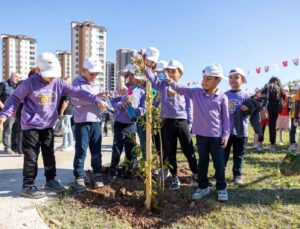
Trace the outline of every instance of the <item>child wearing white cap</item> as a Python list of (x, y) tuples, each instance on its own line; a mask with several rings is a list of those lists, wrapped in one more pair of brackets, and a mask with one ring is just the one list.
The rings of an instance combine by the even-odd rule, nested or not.
[(37, 187), (34, 183), (38, 170), (38, 159), (40, 148), (43, 158), (45, 171), (46, 183), (45, 188), (57, 192), (61, 192), (65, 190), (63, 186), (55, 179), (56, 175), (56, 165), (54, 153), (54, 139), (53, 126), (58, 117), (57, 108), (62, 96), (69, 96), (79, 98), (87, 102), (91, 102), (105, 110), (106, 104), (100, 98), (90, 93), (72, 86), (68, 84), (61, 79), (61, 68), (58, 60), (54, 54), (46, 52), (40, 55), (37, 62), (40, 72), (33, 75), (22, 82), (11, 96), (7, 100), (3, 109), (0, 114), (0, 128), (3, 128), (3, 122), (17, 110), (23, 100), (23, 106), (21, 118), (21, 125), (23, 133), (23, 141), (22, 141), (24, 157), (23, 172), (23, 188), (20, 196), (31, 198), (42, 198), (45, 194), (39, 191)]
[(199, 156), (198, 171), (198, 188), (191, 198), (199, 200), (210, 193), (208, 177), (208, 170), (210, 155), (211, 155), (216, 173), (216, 185), (219, 201), (228, 201), (228, 196), (226, 188), (225, 171), (225, 163), (224, 148), (226, 147), (230, 132), (229, 122), (228, 101), (227, 96), (218, 89), (218, 85), (221, 81), (221, 79), (228, 79), (223, 74), (222, 67), (218, 64), (213, 64), (206, 67), (203, 71), (203, 79), (202, 84), (203, 88), (190, 88), (179, 84), (167, 75), (167, 81), (178, 94), (185, 95), (193, 101), (194, 113), (192, 131), (196, 136)]
[(241, 109), (242, 103), (250, 97), (247, 93), (240, 89), (242, 84), (246, 83), (245, 72), (240, 68), (239, 67), (232, 69), (229, 73), (229, 84), (231, 89), (224, 93), (228, 96), (228, 105), (230, 121), (230, 136), (227, 145), (225, 149), (225, 168), (230, 156), (231, 148), (233, 148), (233, 166), (232, 170), (233, 174), (233, 181), (237, 184), (243, 184), (242, 175), (242, 166), (243, 160), (245, 153), (248, 140), (248, 127), (249, 119), (245, 118), (243, 121), (243, 132), (241, 136), (238, 136), (235, 128), (234, 121), (234, 115), (237, 109)]
[[(91, 155), (91, 163), (93, 171), (93, 180), (95, 189), (103, 186), (101, 152), (102, 135), (101, 118), (101, 114), (97, 105), (91, 101), (87, 102), (73, 97), (72, 101), (74, 106), (73, 111), (75, 127), (75, 152), (73, 166), (74, 167), (73, 174), (75, 178), (73, 183), (73, 187), (76, 192), (82, 192), (86, 189), (84, 181), (84, 165), (87, 149), (89, 147)], [(89, 57), (84, 61), (82, 75), (77, 76), (72, 83), (74, 87), (91, 93), (96, 96), (102, 91), (100, 84), (97, 78), (100, 72), (103, 73), (101, 63), (98, 57)]]
[[(171, 190), (178, 190), (180, 187), (180, 182), (177, 173), (177, 159), (176, 161), (177, 144), (178, 138), (181, 145), (182, 150), (188, 161), (191, 171), (192, 171), (194, 180), (197, 180), (197, 174), (198, 172), (196, 159), (191, 134), (190, 136), (189, 126), (192, 122), (191, 102), (189, 98), (178, 94), (169, 86), (167, 82), (156, 75), (150, 69), (145, 72), (147, 78), (151, 81), (154, 88), (158, 91), (162, 105), (161, 108), (160, 117), (163, 119), (161, 128), (163, 144), (163, 160), (168, 161), (171, 166), (170, 171), (172, 175)], [(178, 82), (184, 73), (183, 66), (178, 60), (171, 60), (166, 68), (169, 75), (177, 82)]]

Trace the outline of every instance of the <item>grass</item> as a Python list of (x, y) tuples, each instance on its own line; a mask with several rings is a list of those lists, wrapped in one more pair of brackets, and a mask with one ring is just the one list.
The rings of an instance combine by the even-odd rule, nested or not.
[[(174, 221), (170, 224), (161, 226), (164, 228), (270, 228), (300, 228), (300, 176), (287, 177), (280, 174), (279, 169), (280, 163), (284, 157), (287, 150), (287, 145), (280, 148), (279, 152), (273, 153), (266, 150), (264, 153), (258, 153), (249, 148), (245, 157), (243, 170), (244, 176), (244, 185), (239, 187), (230, 182), (232, 178), (232, 159), (226, 170), (226, 176), (228, 183), (229, 201), (226, 203), (219, 203), (216, 199), (216, 192), (214, 189), (208, 197), (201, 200), (201, 206), (206, 206), (201, 209), (197, 204), (194, 210), (194, 213), (180, 218), (174, 216)], [(109, 214), (100, 207), (84, 205), (69, 193), (63, 198), (55, 198), (43, 206), (39, 206), (40, 211), (50, 227), (57, 228), (130, 228), (131, 226), (128, 222), (119, 220)], [(179, 198), (185, 198), (192, 204), (191, 192), (181, 188), (178, 193)], [(178, 153), (178, 161), (185, 161), (184, 155)], [(213, 175), (213, 166), (210, 164), (209, 174)], [(288, 135), (286, 132), (285, 137), (285, 141), (288, 145)], [(252, 143), (252, 130), (249, 137), (249, 142)]]

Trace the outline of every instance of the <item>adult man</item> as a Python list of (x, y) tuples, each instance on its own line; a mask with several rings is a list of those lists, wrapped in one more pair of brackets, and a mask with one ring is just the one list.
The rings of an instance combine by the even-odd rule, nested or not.
[[(9, 79), (0, 83), (0, 109), (2, 110), (4, 106), (4, 104), (8, 97), (13, 93), (17, 86), (17, 84), (20, 78), (20, 74), (15, 72), (13, 73), (12, 73)], [(9, 118), (4, 122), (3, 131), (3, 136), (2, 134), (3, 139), (4, 149), (4, 153), (11, 155), (16, 153), (11, 149), (11, 141), (12, 127), (15, 120), (15, 116), (13, 116)]]

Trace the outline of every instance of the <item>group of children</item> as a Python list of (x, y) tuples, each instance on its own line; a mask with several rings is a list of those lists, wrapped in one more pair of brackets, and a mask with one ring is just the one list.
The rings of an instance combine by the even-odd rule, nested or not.
[[(202, 70), (202, 87), (191, 88), (178, 83), (184, 74), (184, 67), (178, 60), (171, 60), (168, 64), (164, 61), (159, 61), (159, 51), (153, 47), (149, 47), (143, 54), (143, 61), (145, 65), (145, 70), (142, 77), (136, 72), (140, 72), (138, 65), (130, 64), (120, 79), (120, 94), (109, 101), (114, 109), (114, 116), (112, 156), (108, 179), (112, 181), (117, 179), (117, 171), (123, 149), (132, 169), (137, 167), (137, 156), (134, 152), (136, 144), (132, 140), (137, 132), (141, 143), (145, 143), (145, 131), (142, 124), (146, 111), (146, 95), (143, 85), (145, 77), (152, 82), (153, 87), (159, 95), (159, 101), (161, 105), (161, 131), (163, 161), (170, 164), (170, 171), (172, 178), (170, 190), (176, 190), (180, 189), (180, 181), (178, 177), (176, 156), (178, 139), (183, 153), (187, 159), (194, 183), (199, 186), (191, 198), (199, 200), (210, 193), (208, 174), (209, 159), (211, 155), (215, 171), (217, 197), (219, 201), (228, 201), (228, 194), (226, 189), (225, 168), (233, 147), (233, 172), (234, 182), (242, 185), (242, 165), (248, 139), (248, 116), (253, 102), (246, 93), (240, 89), (241, 85), (246, 82), (245, 73), (240, 67), (232, 69), (227, 78), (223, 73), (221, 65), (213, 63)], [(50, 53), (43, 53), (38, 60), (38, 65), (40, 72), (23, 81), (6, 103), (0, 114), (0, 125), (18, 109), (19, 104), (23, 102), (22, 119), (24, 161), (22, 197), (39, 198), (45, 195), (33, 184), (37, 174), (37, 159), (41, 147), (45, 167), (46, 188), (58, 192), (64, 191), (64, 187), (55, 179), (56, 174), (53, 127), (58, 115), (56, 109), (62, 96), (72, 96), (74, 123), (75, 121), (75, 138), (74, 177), (73, 187), (78, 192), (85, 191), (84, 172), (84, 163), (86, 156), (87, 147), (90, 147), (94, 186), (98, 188), (103, 186), (101, 152), (101, 112), (107, 108), (107, 102), (96, 79), (97, 75), (102, 71), (101, 65), (97, 58), (90, 57), (84, 62), (82, 75), (76, 77), (71, 86), (60, 79), (60, 66), (56, 57)], [(224, 94), (218, 87), (222, 79), (228, 79), (231, 89)], [(191, 133), (196, 134), (196, 142), (199, 155), (199, 160), (197, 164)], [(299, 117), (295, 115), (293, 123), (297, 123)], [(299, 113), (299, 100), (295, 109)], [(144, 158), (146, 152), (142, 149)]]

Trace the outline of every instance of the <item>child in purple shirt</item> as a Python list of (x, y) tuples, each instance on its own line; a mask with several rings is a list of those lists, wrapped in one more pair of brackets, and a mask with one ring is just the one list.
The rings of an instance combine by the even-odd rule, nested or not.
[(167, 76), (167, 81), (177, 93), (187, 96), (193, 101), (194, 109), (193, 115), (194, 113), (192, 131), (196, 136), (199, 156), (198, 171), (199, 177), (198, 184), (198, 188), (191, 198), (196, 199), (200, 199), (210, 193), (209, 184), (207, 175), (209, 162), (209, 155), (211, 155), (216, 173), (216, 186), (218, 193), (218, 201), (227, 201), (228, 197), (225, 178), (225, 162), (224, 149), (226, 146), (230, 132), (228, 106), (228, 100), (226, 95), (220, 91), (217, 86), (221, 82), (221, 78), (226, 79), (223, 74), (221, 66), (218, 64), (213, 64), (203, 69), (203, 80), (202, 84), (203, 88), (190, 88), (180, 85), (172, 80)]
[(238, 67), (231, 70), (229, 74), (229, 85), (231, 86), (231, 90), (230, 90), (225, 93), (228, 98), (228, 102), (230, 122), (230, 136), (227, 145), (225, 149), (225, 167), (229, 159), (231, 148), (233, 148), (233, 168), (232, 168), (234, 180), (235, 184), (243, 184), (242, 175), (242, 164), (247, 144), (248, 140), (248, 119), (246, 118), (243, 120), (244, 132), (242, 136), (237, 136), (236, 130), (234, 126), (234, 114), (237, 109), (241, 109), (243, 102), (249, 98), (248, 94), (242, 91), (239, 87), (244, 83), (246, 83), (245, 72), (240, 68)]
[(21, 125), (23, 133), (23, 139), (22, 143), (24, 156), (23, 175), (23, 188), (20, 196), (31, 198), (42, 198), (45, 194), (39, 191), (34, 182), (37, 175), (38, 166), (37, 162), (39, 153), (41, 147), (45, 170), (46, 183), (45, 188), (56, 192), (60, 192), (64, 191), (64, 187), (55, 179), (56, 175), (56, 165), (54, 153), (54, 140), (53, 127), (58, 115), (57, 108), (62, 96), (70, 96), (79, 98), (88, 101), (92, 101), (98, 105), (101, 109), (105, 109), (106, 103), (102, 101), (96, 96), (90, 93), (73, 87), (60, 79), (61, 69), (58, 59), (51, 53), (45, 53), (41, 54), (38, 60), (38, 65), (40, 72), (23, 81), (15, 91), (8, 99), (5, 103), (5, 107), (0, 114), (0, 128), (3, 128), (4, 121), (14, 113), (23, 101), (23, 107), (21, 117)]
[[(169, 169), (172, 175), (171, 190), (176, 190), (180, 189), (180, 182), (177, 173), (177, 161), (176, 157), (177, 147), (177, 141), (179, 141), (183, 152), (188, 161), (190, 169), (193, 174), (193, 184), (197, 185), (198, 175), (197, 163), (194, 151), (193, 143), (189, 126), (192, 122), (192, 114), (191, 101), (190, 99), (175, 92), (167, 82), (154, 74), (152, 71), (148, 70), (146, 73), (146, 77), (152, 82), (153, 86), (159, 94), (162, 105), (160, 116), (163, 120), (161, 129), (164, 155), (163, 154), (164, 159), (168, 161), (172, 167)], [(183, 66), (178, 60), (171, 60), (166, 68), (166, 70), (171, 78), (176, 82), (183, 76)]]

